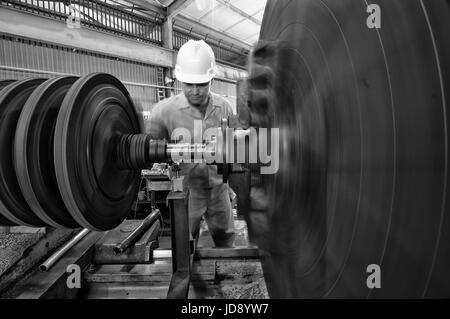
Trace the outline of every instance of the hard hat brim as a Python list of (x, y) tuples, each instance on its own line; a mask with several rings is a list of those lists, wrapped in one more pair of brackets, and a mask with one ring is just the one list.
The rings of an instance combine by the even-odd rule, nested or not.
[(195, 84), (210, 82), (214, 77), (214, 74), (210, 75), (200, 75), (184, 74), (180, 72), (175, 71), (175, 75), (177, 80), (184, 83)]

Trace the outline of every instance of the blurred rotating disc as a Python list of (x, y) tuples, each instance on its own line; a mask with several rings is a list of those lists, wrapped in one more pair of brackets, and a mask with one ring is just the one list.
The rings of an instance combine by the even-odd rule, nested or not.
[(14, 80), (4, 80), (0, 81), (0, 90), (7, 86), (8, 85), (16, 81)]
[(75, 228), (79, 227), (67, 210), (61, 197), (56, 180), (54, 165), (53, 144), (56, 121), (61, 104), (67, 92), (78, 77), (66, 76), (48, 80), (36, 88), (25, 104), (17, 125), (15, 137), (15, 164), (16, 172), (22, 193), (33, 212), (42, 220), (51, 226), (59, 228)]
[(9, 84), (0, 91), (0, 143), (1, 147), (0, 158), (0, 213), (5, 218), (12, 222), (20, 225), (35, 226), (41, 227), (45, 225), (32, 211), (26, 202), (22, 194), (14, 168), (14, 156), (13, 152), (14, 144), (14, 137), (18, 120), (24, 105), (28, 98), (36, 88), (38, 86), (46, 80), (42, 79), (26, 79)]
[[(447, 37), (450, 26), (450, 4), (444, 1), (379, 0), (381, 11), (381, 29), (368, 28), (367, 2), (348, 0), (268, 0), (259, 43), (253, 53), (250, 76), (252, 95), (251, 112), (267, 115), (267, 124), (280, 129), (280, 163), (278, 174), (264, 176), (265, 191), (269, 204), (264, 223), (258, 224), (249, 219), (264, 252), (263, 266), (270, 297), (304, 298), (339, 297), (375, 298), (384, 297), (418, 298), (450, 296), (450, 212), (448, 208), (448, 105), (450, 89), (450, 42)], [(379, 264), (381, 272), (381, 289), (369, 289), (368, 284), (368, 265)]]
[[(12, 226), (16, 224), (12, 222), (4, 217), (0, 214), (0, 225)], [(15, 81), (16, 80), (3, 80), (1, 81), (0, 82), (0, 90), (7, 86), (8, 85)]]

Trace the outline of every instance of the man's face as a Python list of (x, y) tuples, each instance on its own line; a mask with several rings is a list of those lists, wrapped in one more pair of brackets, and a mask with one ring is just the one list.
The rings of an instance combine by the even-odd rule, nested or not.
[(210, 82), (205, 82), (207, 83), (192, 84), (186, 83), (182, 83), (182, 88), (185, 95), (189, 103), (197, 107), (207, 102), (208, 97), (210, 92)]

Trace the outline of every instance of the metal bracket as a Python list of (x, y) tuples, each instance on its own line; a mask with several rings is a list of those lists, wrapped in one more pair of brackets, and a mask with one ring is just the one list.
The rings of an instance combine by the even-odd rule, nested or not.
[(167, 198), (169, 204), (169, 208), (171, 224), (172, 261), (173, 273), (167, 295), (167, 299), (187, 299), (188, 295), (191, 275), (192, 265), (195, 248), (191, 243), (192, 239), (189, 229), (189, 224), (187, 204), (187, 192), (170, 192)]

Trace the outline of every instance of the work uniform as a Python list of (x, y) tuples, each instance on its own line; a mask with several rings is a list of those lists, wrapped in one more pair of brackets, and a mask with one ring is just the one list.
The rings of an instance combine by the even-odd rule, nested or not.
[[(223, 183), (222, 176), (217, 174), (217, 166), (200, 163), (180, 164), (180, 175), (184, 176), (184, 185), (189, 191), (189, 200), (188, 205), (190, 229), (194, 237), (198, 234), (201, 217), (204, 216), (216, 246), (231, 246), (234, 241), (234, 223), (228, 185)], [(178, 128), (186, 128), (191, 134), (191, 143), (202, 141), (203, 132), (207, 129), (220, 127), (221, 119), (226, 118), (233, 113), (231, 107), (225, 99), (215, 93), (210, 93), (208, 105), (204, 116), (200, 110), (190, 104), (184, 94), (182, 93), (162, 101), (155, 106), (147, 123), (146, 128), (148, 134), (154, 139), (162, 139), (171, 140), (172, 132)], [(195, 121), (201, 125), (201, 129), (194, 130)]]

